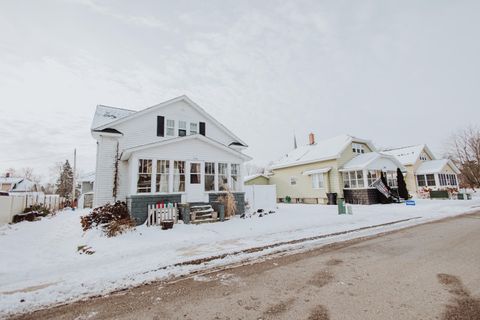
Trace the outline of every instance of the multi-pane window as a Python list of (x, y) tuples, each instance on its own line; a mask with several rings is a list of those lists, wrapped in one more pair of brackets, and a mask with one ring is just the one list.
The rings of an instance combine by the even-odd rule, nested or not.
[(361, 154), (365, 153), (364, 146), (362, 144), (356, 143), (352, 143), (352, 151), (357, 154)]
[(427, 161), (427, 157), (426, 154), (422, 153), (419, 158), (420, 158), (421, 161)]
[(397, 176), (396, 172), (392, 171), (390, 171), (386, 173), (386, 175), (387, 183), (389, 187), (397, 187), (398, 185)]
[(152, 172), (152, 160), (140, 159), (139, 162), (138, 176), (137, 187), (137, 192), (140, 193), (149, 193), (151, 192)]
[(451, 186), (457, 186), (457, 182), (456, 175), (452, 174), (447, 174), (448, 184)]
[(447, 175), (445, 174), (439, 174), (439, 180), (440, 186), (446, 186), (450, 183), (447, 182)]
[(240, 190), (240, 165), (238, 164), (231, 164), (231, 176), (232, 186), (232, 190), (236, 191)]
[(435, 177), (435, 175), (433, 174), (427, 174), (426, 177), (427, 185), (430, 186), (436, 186)]
[(367, 174), (368, 186), (369, 187), (378, 179), (377, 172), (378, 171), (374, 171), (370, 170)]
[(185, 161), (174, 161), (173, 182), (173, 192), (184, 192), (185, 190)]
[(316, 174), (312, 174), (312, 188), (317, 189), (324, 188), (324, 174), (322, 173), (318, 173)]
[(174, 136), (175, 134), (175, 120), (169, 119), (167, 119), (166, 124), (166, 132), (167, 136)]
[(360, 170), (358, 171), (343, 172), (344, 187), (347, 188), (364, 188), (363, 171)]
[(213, 162), (206, 162), (205, 165), (205, 178), (204, 176), (205, 184), (205, 191), (214, 191), (215, 189), (215, 163)]
[(201, 164), (199, 163), (190, 163), (190, 184), (200, 184), (201, 182)]
[(178, 136), (186, 136), (187, 132), (187, 125), (186, 121), (179, 121), (178, 124), (179, 129), (178, 130)]
[(226, 163), (218, 163), (218, 177), (219, 189), (220, 191), (224, 191), (228, 189), (228, 164)]
[(426, 186), (426, 182), (425, 175), (419, 175), (415, 176), (417, 177), (417, 185), (421, 187), (422, 187)]
[(169, 160), (157, 160), (156, 179), (156, 192), (168, 192), (169, 186), (169, 172), (170, 164)]
[(198, 133), (198, 123), (190, 123), (190, 135), (193, 135)]

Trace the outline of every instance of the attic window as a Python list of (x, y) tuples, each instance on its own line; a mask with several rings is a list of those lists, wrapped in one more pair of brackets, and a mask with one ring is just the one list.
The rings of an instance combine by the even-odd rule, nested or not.
[(179, 125), (178, 136), (186, 136), (187, 130), (186, 131), (187, 126), (186, 121), (179, 121)]
[(361, 144), (356, 143), (352, 143), (352, 149), (353, 153), (360, 154), (361, 154), (365, 153), (364, 146)]
[(427, 157), (423, 152), (420, 156), (420, 160), (423, 161), (427, 161)]
[(167, 129), (166, 132), (167, 136), (174, 136), (175, 134), (175, 120), (167, 119), (166, 125)]

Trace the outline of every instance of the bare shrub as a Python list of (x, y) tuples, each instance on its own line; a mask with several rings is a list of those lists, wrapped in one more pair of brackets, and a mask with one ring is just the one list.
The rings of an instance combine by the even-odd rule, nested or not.
[(135, 227), (135, 223), (129, 214), (127, 206), (125, 202), (118, 201), (114, 204), (108, 204), (94, 209), (91, 214), (81, 217), (81, 223), (83, 231), (86, 231), (96, 226), (100, 226), (107, 237), (113, 237), (123, 233), (129, 229)]
[(236, 201), (231, 189), (226, 186), (225, 187), (226, 193), (222, 195), (217, 198), (218, 199), (216, 200), (224, 205), (224, 209), (225, 217), (227, 218), (235, 215), (236, 209)]

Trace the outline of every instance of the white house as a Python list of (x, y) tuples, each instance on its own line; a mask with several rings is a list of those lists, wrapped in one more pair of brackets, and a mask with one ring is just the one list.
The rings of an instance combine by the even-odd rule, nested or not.
[(241, 152), (248, 146), (242, 140), (211, 116), (207, 112), (186, 96), (181, 96), (143, 110), (137, 111), (115, 108), (101, 105), (97, 106), (91, 129), (92, 136), (97, 140), (96, 170), (94, 188), (94, 207), (118, 200), (127, 202), (131, 213), (138, 223), (143, 223), (147, 216), (147, 205), (161, 202), (184, 203), (208, 203), (216, 200), (221, 193), (228, 189), (232, 190), (237, 200), (238, 213), (244, 211), (243, 172), (243, 164), (251, 158)]
[(12, 193), (18, 193), (35, 192), (40, 191), (36, 183), (26, 178), (16, 177), (11, 177), (7, 174), (6, 176), (0, 178), (0, 191)]

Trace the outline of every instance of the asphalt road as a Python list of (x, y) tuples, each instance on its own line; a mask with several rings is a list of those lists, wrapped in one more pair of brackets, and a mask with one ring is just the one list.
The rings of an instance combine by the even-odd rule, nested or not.
[(304, 253), (273, 258), (262, 262), (205, 274), (169, 283), (157, 283), (143, 286), (109, 296), (49, 309), (21, 316), (20, 319), (230, 319), (437, 319), (480, 319), (480, 213), (422, 225), (368, 239), (356, 240), (328, 246)]

